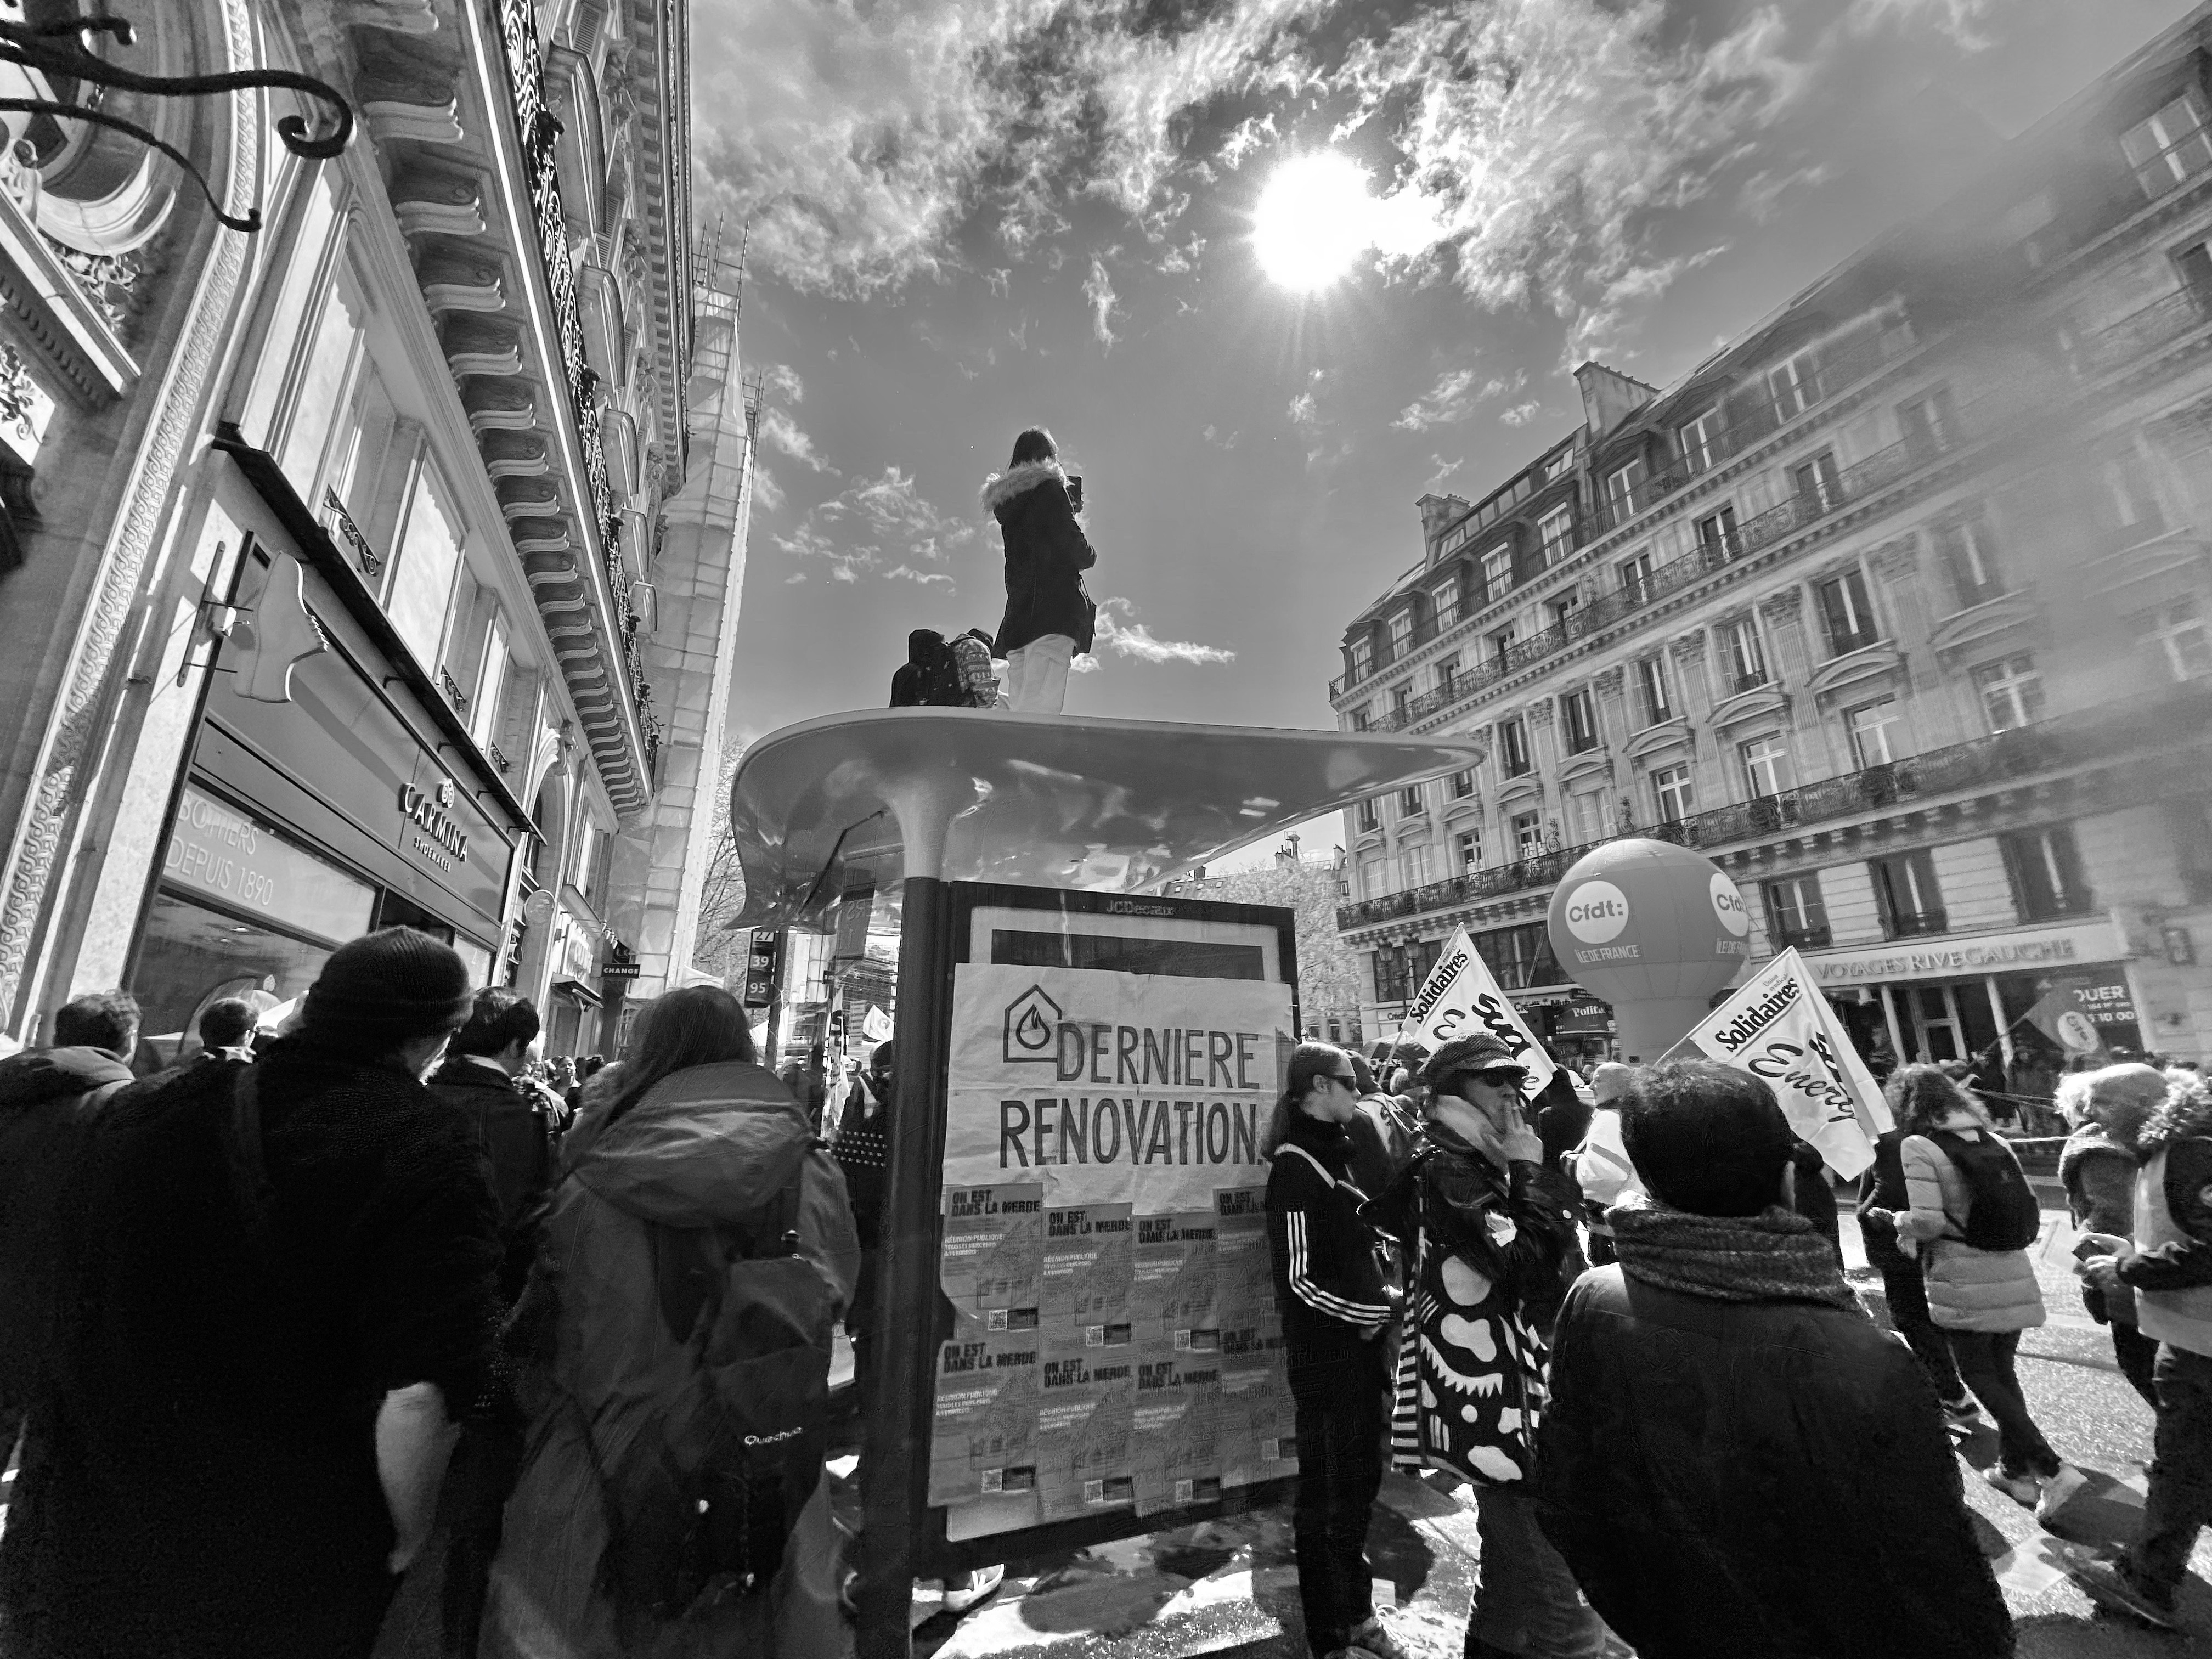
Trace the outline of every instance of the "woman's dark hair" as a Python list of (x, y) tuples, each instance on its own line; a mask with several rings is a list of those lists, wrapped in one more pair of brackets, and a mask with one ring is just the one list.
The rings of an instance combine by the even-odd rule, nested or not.
[(1287, 1073), (1285, 1089), (1274, 1106), (1261, 1149), (1264, 1156), (1272, 1158), (1287, 1135), (1300, 1112), (1300, 1105), (1319, 1077), (1343, 1074), (1349, 1057), (1334, 1045), (1316, 1042), (1302, 1042), (1295, 1048)]
[(451, 1042), (450, 1052), (462, 1055), (492, 1056), (519, 1042), (527, 1045), (541, 1034), (541, 1019), (530, 999), (505, 988), (485, 988), (477, 992), (470, 1018)]
[(605, 1127), (618, 1121), (659, 1081), (674, 1073), (696, 1066), (732, 1061), (756, 1062), (757, 1053), (744, 1008), (735, 997), (718, 987), (696, 986), (672, 991), (656, 1000), (638, 1021), (622, 1081), (622, 1091), (606, 1115)]
[(1010, 465), (1016, 466), (1058, 459), (1056, 443), (1048, 430), (1041, 428), (1031, 428), (1020, 432), (1014, 443)]
[(1926, 1133), (1956, 1108), (1974, 1111), (1974, 1102), (1942, 1066), (1924, 1062), (1904, 1066), (1891, 1076), (1884, 1092), (1898, 1128), (1908, 1135)]

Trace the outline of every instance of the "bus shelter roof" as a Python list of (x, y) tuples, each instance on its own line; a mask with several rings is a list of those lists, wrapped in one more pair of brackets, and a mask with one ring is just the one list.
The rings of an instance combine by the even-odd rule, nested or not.
[(732, 780), (731, 819), (747, 896), (735, 927), (821, 927), (847, 891), (868, 887), (896, 904), (902, 879), (913, 876), (1104, 891), (1137, 891), (1321, 813), (1480, 762), (1485, 750), (1470, 738), (1241, 727), (921, 707), (841, 714), (799, 723), (769, 734), (749, 749)]

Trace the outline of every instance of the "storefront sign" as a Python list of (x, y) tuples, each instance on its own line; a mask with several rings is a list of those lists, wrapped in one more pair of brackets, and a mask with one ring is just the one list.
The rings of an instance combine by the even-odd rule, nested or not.
[(1580, 1033), (1603, 1034), (1611, 1030), (1613, 1023), (1611, 1006), (1600, 1000), (1578, 999), (1569, 1000), (1557, 1018), (1553, 1029), (1554, 1036)]
[(2082, 1011), (2096, 1027), (2106, 1028), (2122, 1025), (2134, 1026), (2138, 1024), (2138, 1015), (2124, 972), (2116, 966), (2088, 978), (2066, 981)]
[(2127, 952), (2109, 919), (2046, 928), (2025, 929), (1907, 948), (1888, 945), (1804, 954), (1804, 959), (1823, 986), (2059, 969), (2123, 958)]
[(246, 912), (265, 916), (337, 943), (368, 931), (374, 890), (276, 836), (254, 817), (187, 784), (164, 854), (163, 876), (179, 890), (216, 897)]
[(439, 782), (431, 794), (404, 782), (398, 788), (398, 806), (404, 818), (420, 832), (409, 837), (412, 851), (442, 870), (451, 872), (456, 861), (465, 863), (468, 858), (468, 836), (449, 812), (457, 794), (453, 782), (448, 778)]

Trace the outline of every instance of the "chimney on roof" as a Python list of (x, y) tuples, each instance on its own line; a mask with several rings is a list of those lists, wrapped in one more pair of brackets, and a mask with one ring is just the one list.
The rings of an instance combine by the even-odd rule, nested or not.
[(1433, 541), (1443, 527), (1470, 510), (1471, 503), (1457, 495), (1427, 494), (1419, 499), (1417, 506), (1420, 513), (1424, 545)]
[(1600, 440), (1657, 394), (1657, 389), (1591, 360), (1574, 369), (1592, 440)]

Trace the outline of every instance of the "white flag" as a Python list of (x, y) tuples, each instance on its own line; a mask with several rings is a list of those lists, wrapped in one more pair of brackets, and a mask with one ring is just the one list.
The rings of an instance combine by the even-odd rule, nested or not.
[(1692, 1048), (1720, 1062), (1750, 1073), (1769, 1082), (1796, 1135), (1814, 1146), (1841, 1178), (1853, 1178), (1873, 1162), (1873, 1140), (1893, 1125), (1881, 1092), (1795, 947), (1783, 951), (1688, 1034), (1674, 1053)]
[(1547, 1051), (1530, 1031), (1474, 945), (1465, 927), (1455, 929), (1409, 1007), (1399, 1033), (1399, 1041), (1417, 1041), (1432, 1051), (1448, 1041), (1484, 1031), (1498, 1038), (1508, 1047), (1529, 1073), (1525, 1097), (1532, 1098), (1548, 1084), (1557, 1069)]
[(861, 1035), (869, 1042), (879, 1042), (890, 1040), (893, 1033), (893, 1024), (889, 1016), (879, 1006), (870, 1005), (861, 1022)]

